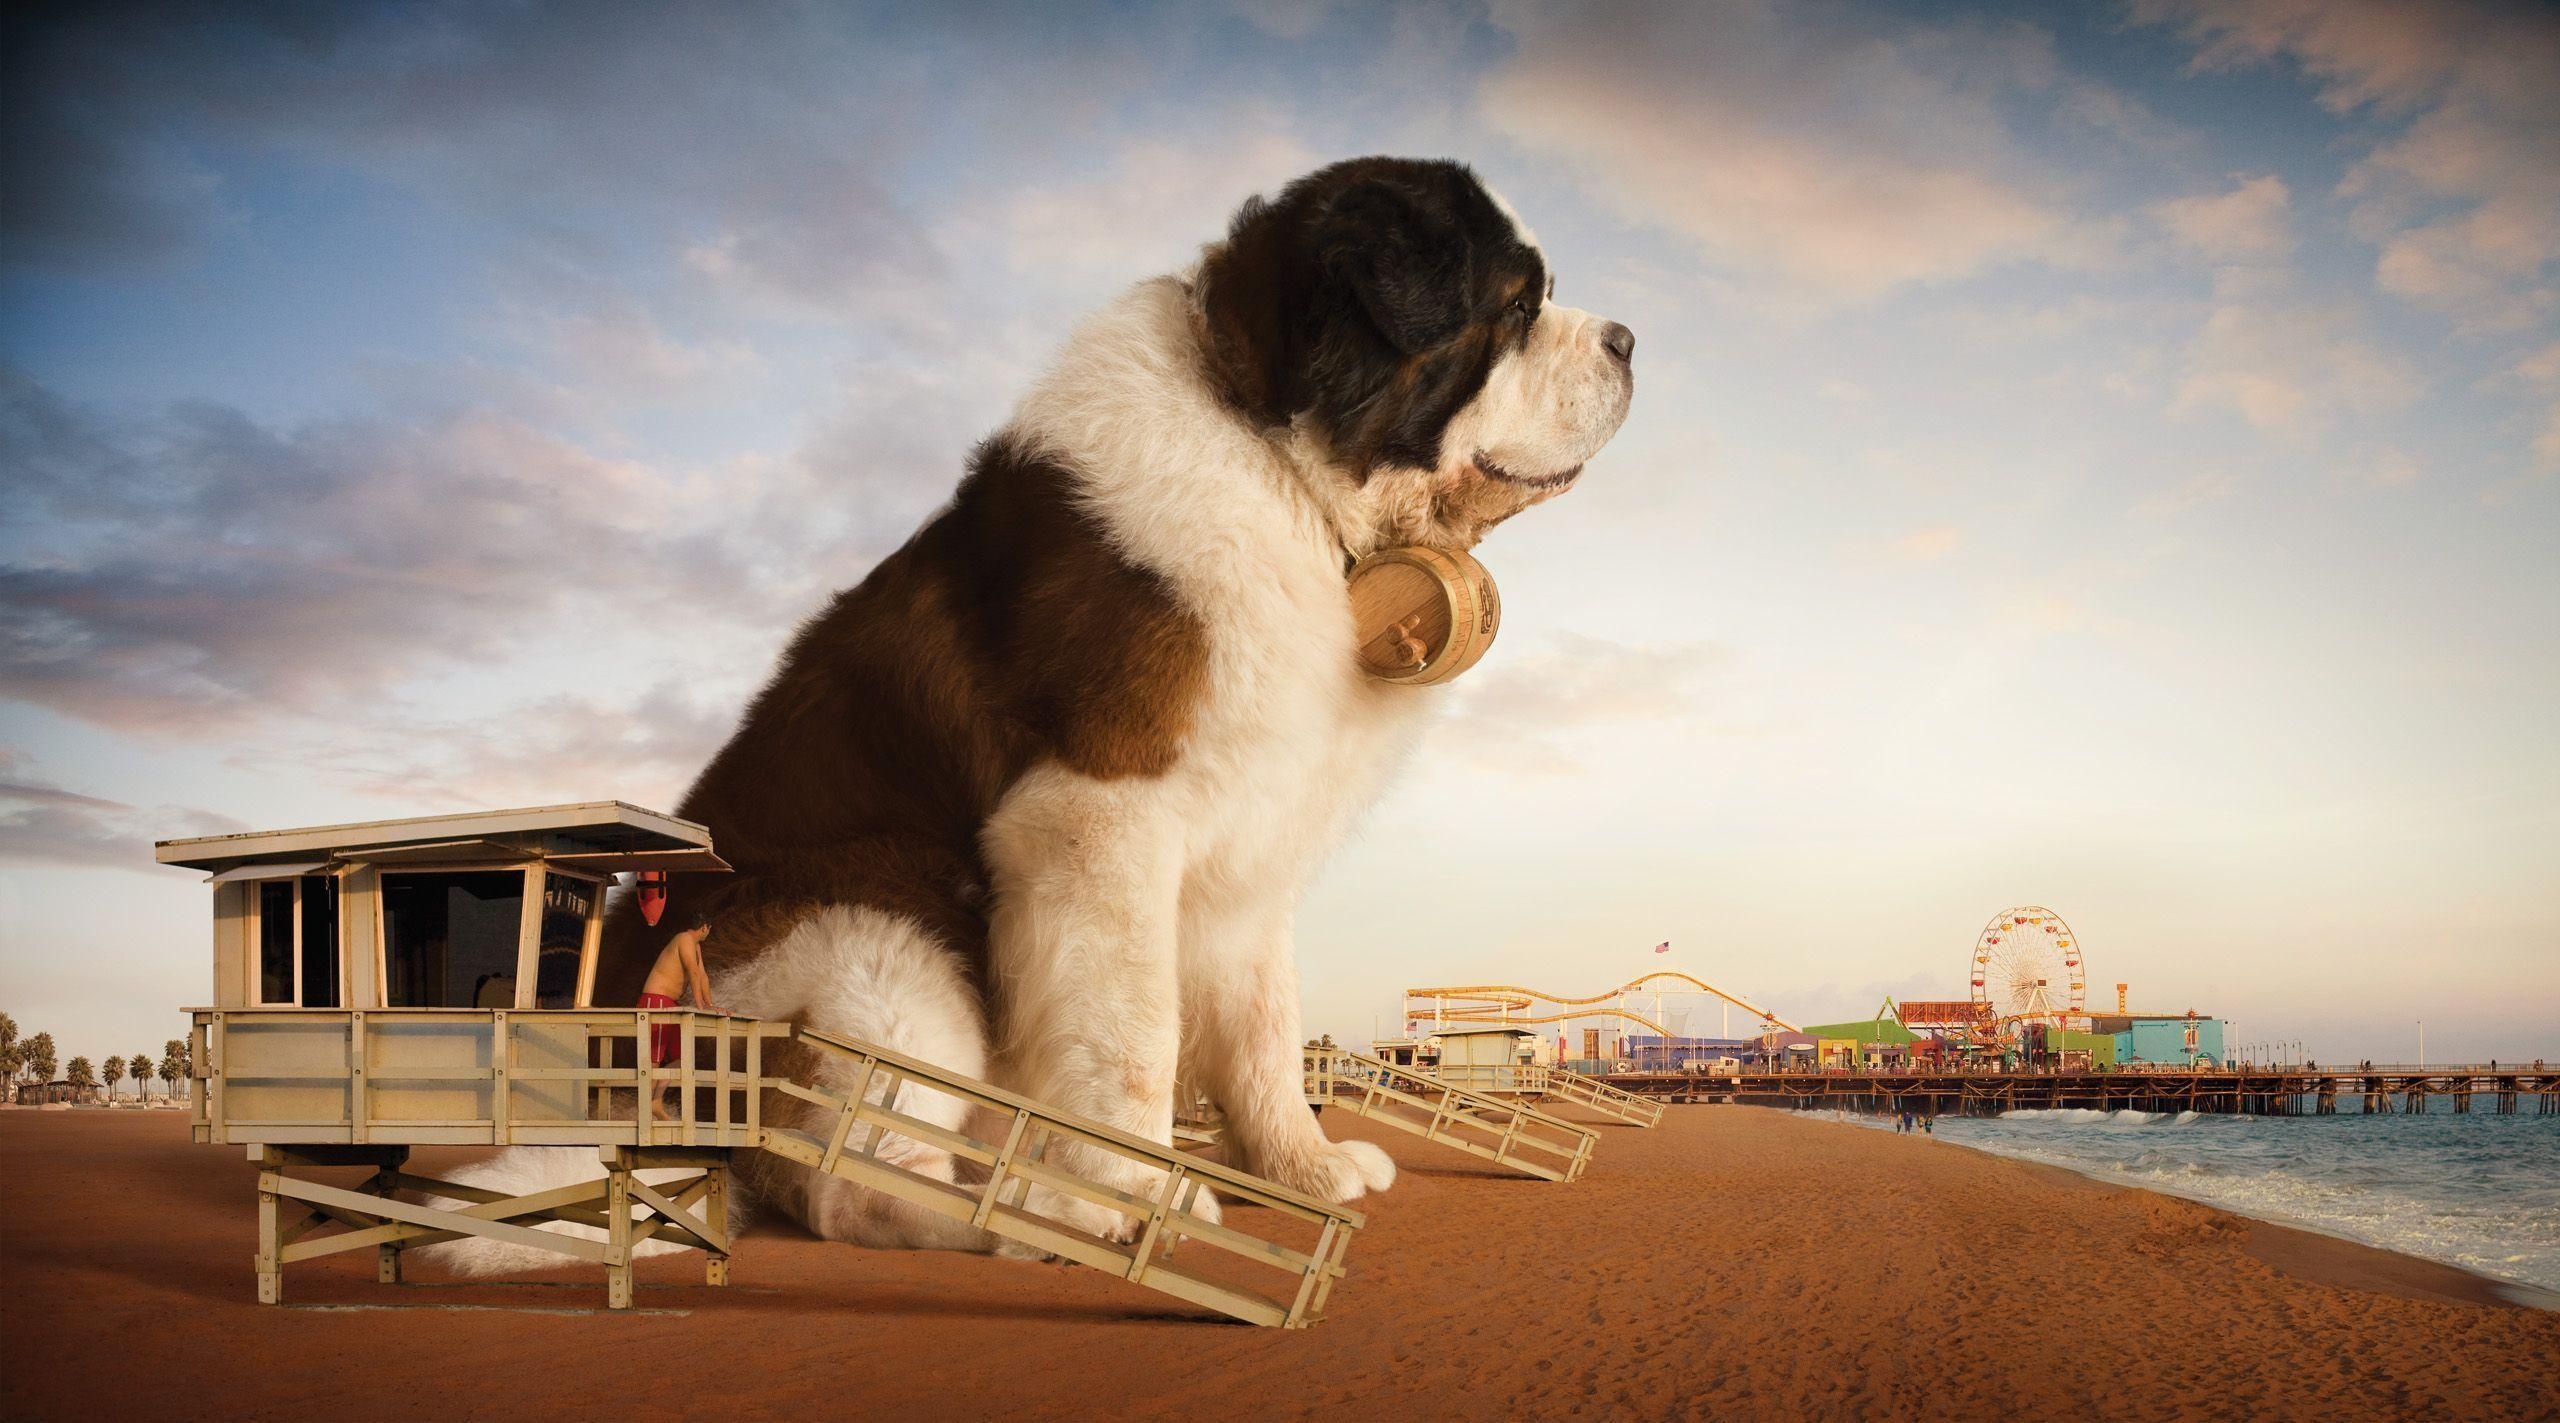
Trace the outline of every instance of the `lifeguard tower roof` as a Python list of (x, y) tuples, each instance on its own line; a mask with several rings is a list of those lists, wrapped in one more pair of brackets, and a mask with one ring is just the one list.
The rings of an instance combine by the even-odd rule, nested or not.
[(1486, 1034), (1508, 1034), (1531, 1037), (1542, 1036), (1536, 1028), (1522, 1024), (1494, 1022), (1463, 1022), (1435, 1026), (1429, 1029), (1429, 1035), (1441, 1037)]
[(609, 874), (636, 870), (725, 871), (731, 868), (713, 852), (707, 827), (615, 800), (199, 837), (157, 842), (154, 857), (161, 864), (206, 870), (219, 878), (231, 872), (350, 861), (389, 865), (487, 858), (532, 859)]

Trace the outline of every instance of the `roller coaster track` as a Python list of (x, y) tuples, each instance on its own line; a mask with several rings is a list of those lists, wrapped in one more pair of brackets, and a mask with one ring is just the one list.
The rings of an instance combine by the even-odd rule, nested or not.
[[(1753, 1003), (1680, 971), (1665, 970), (1649, 973), (1602, 994), (1585, 997), (1568, 997), (1514, 985), (1474, 985), (1408, 988), (1407, 1017), (1438, 1022), (1543, 1024), (1590, 1016), (1613, 1016), (1642, 1025), (1663, 1036), (1673, 1036), (1662, 1024), (1624, 1007), (1594, 1007), (1643, 990), (1647, 985), (1666, 980), (1677, 981), (1746, 1010), (1760, 1020), (1794, 1032), (1798, 1026)], [(1533, 1011), (1544, 1004), (1569, 1010), (1539, 1015)]]

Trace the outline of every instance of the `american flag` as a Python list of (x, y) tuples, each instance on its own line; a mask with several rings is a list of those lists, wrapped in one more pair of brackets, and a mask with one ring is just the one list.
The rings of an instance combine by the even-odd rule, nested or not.
[(1652, 952), (1660, 954), (1668, 953), (1670, 949), (1670, 945), (1669, 941), (1664, 941), (1656, 946)]

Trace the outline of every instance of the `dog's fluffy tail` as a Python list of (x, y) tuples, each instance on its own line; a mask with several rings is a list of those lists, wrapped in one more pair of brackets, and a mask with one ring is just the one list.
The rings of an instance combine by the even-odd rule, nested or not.
[[(450, 1174), (453, 1182), (517, 1197), (604, 1177), (604, 1168), (593, 1148), (517, 1147)], [(520, 1243), (474, 1237), (418, 1248), (415, 1258), (465, 1276), (487, 1276), (528, 1272), (566, 1264), (572, 1257)], [(533, 1228), (589, 1240), (604, 1240), (603, 1230), (560, 1222), (545, 1222)], [(637, 1178), (654, 1186), (693, 1174), (689, 1168), (652, 1168), (634, 1173)], [(672, 1242), (650, 1239), (634, 1245), (634, 1257), (665, 1254), (684, 1248)], [(733, 1183), (727, 1217), (733, 1236), (744, 1220), (743, 1202)], [(438, 1206), (458, 1206), (466, 1203), (429, 1195), (425, 1200)]]

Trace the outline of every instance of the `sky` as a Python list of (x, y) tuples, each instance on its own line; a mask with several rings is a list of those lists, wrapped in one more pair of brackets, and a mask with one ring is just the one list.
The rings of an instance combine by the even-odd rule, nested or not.
[(1334, 158), (1376, 152), (1461, 157), (1516, 204), (1547, 247), (1560, 300), (1627, 322), (1641, 341), (1633, 416), (1572, 494), (1504, 527), (1479, 551), (1504, 589), (1505, 629), (1400, 781), (1311, 889), (1297, 928), (1309, 1031), (1394, 1031), (1406, 986), (1505, 981), (1578, 996), (1673, 966), (1810, 1022), (1867, 1015), (1883, 997), (1962, 998), (1976, 931), (2007, 905), (2050, 905), (2080, 936), (2095, 1002), (2229, 1017), (2235, 1042), (2293, 1042), (2326, 1059), (2431, 1059), (2560, 1057), (2560, 94), (2560, 20), (2548, 8), (2340, 0), (2135, 0), (2121, 5), (1235, 3), (1223, 6), (98, 5), (8, 22), (0, 81), (0, 1010), (92, 1058), (170, 1037), (209, 991), (207, 890), (148, 851), (174, 836), (598, 798), (672, 806), (802, 618), (926, 519), (1077, 315), (1190, 258), (1246, 197)]

